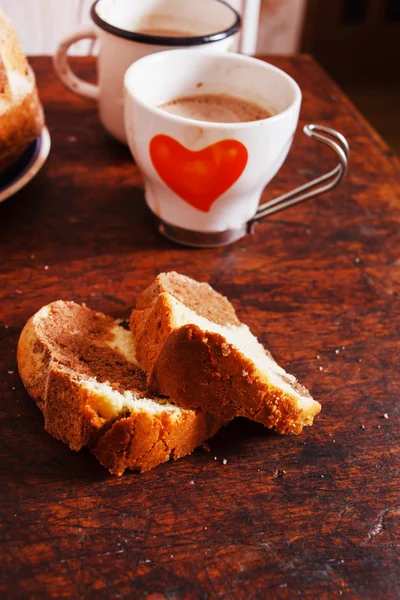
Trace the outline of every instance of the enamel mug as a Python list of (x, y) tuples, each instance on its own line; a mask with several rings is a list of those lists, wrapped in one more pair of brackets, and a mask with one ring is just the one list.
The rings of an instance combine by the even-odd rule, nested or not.
[[(214, 52), (222, 52), (235, 49), (237, 42), (237, 34), (240, 28), (240, 17), (233, 7), (221, 0), (97, 0), (91, 9), (92, 25), (81, 28), (61, 42), (54, 58), (54, 66), (59, 77), (68, 88), (79, 95), (98, 101), (101, 122), (108, 132), (122, 142), (126, 143), (126, 139), (123, 118), (123, 79), (126, 69), (134, 62), (143, 57), (163, 50), (181, 47), (190, 47), (201, 53)], [(70, 68), (67, 57), (68, 48), (76, 42), (86, 38), (97, 40), (99, 44), (98, 65), (98, 85), (86, 82), (76, 76)]]

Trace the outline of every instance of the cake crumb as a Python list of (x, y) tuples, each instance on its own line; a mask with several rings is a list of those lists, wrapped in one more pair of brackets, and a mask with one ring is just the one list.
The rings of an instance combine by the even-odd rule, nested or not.
[(30, 257), (31, 259), (35, 259), (35, 255), (33, 254), (31, 254)]
[(221, 351), (223, 356), (227, 356), (229, 355), (231, 351), (229, 345), (224, 343), (221, 346)]
[(13, 391), (16, 389), (14, 385), (12, 388)]
[(339, 354), (340, 350), (338, 349), (336, 349), (335, 352), (337, 354)]
[(360, 427), (361, 429), (365, 429), (365, 425), (363, 424), (361, 424)]
[(323, 369), (323, 367), (321, 366), (319, 366), (319, 370), (322, 371)]
[(193, 480), (191, 480), (190, 483), (190, 485), (195, 485), (195, 481)]
[(320, 358), (320, 355), (318, 354), (317, 353), (316, 357), (319, 361)]
[(206, 530), (209, 528), (206, 526), (203, 528)]
[(249, 373), (245, 370), (242, 371), (242, 376), (244, 377), (248, 377)]
[(388, 413), (384, 413), (383, 416), (384, 419), (389, 419)]
[(274, 471), (273, 476), (275, 478), (281, 478), (285, 473), (286, 475), (286, 470), (284, 470), (278, 469)]
[(341, 348), (342, 350), (346, 350), (344, 349), (347, 347), (343, 346)]
[(22, 290), (18, 289), (16, 289), (16, 293), (18, 294), (22, 294)]
[(49, 268), (48, 264), (47, 266), (46, 264), (44, 267), (44, 270), (48, 270)]
[(67, 137), (68, 142), (72, 143), (76, 143), (78, 139), (75, 135), (71, 135)]
[(10, 375), (14, 374), (14, 371), (13, 370), (9, 370), (8, 373)]
[(222, 463), (225, 465), (227, 464), (227, 459), (223, 459)]
[(355, 260), (356, 263), (360, 263), (360, 257), (356, 257)]

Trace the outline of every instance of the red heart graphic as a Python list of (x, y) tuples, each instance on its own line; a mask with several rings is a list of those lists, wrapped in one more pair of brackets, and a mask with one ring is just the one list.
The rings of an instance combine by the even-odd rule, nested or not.
[(223, 140), (213, 144), (199, 151), (191, 151), (169, 136), (160, 134), (153, 137), (150, 143), (150, 154), (152, 162), (157, 172), (166, 185), (182, 199), (195, 208), (203, 212), (209, 212), (214, 202), (237, 181), (245, 169), (248, 158), (247, 148), (240, 141), (229, 139)]

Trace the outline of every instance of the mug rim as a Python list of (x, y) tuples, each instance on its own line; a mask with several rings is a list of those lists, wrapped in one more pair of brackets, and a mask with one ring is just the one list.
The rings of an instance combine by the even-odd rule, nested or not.
[(235, 17), (233, 25), (221, 31), (210, 34), (198, 36), (165, 36), (146, 34), (128, 30), (112, 25), (100, 17), (96, 9), (97, 5), (104, 0), (96, 0), (92, 6), (90, 12), (93, 22), (102, 29), (118, 37), (129, 40), (145, 44), (170, 47), (182, 46), (185, 47), (202, 45), (223, 40), (235, 34), (240, 30), (241, 24), (241, 18), (238, 12), (229, 4), (224, 0), (213, 0), (227, 7)]
[(206, 60), (208, 58), (217, 58), (220, 60), (232, 60), (246, 62), (261, 65), (272, 71), (274, 71), (284, 78), (291, 86), (294, 91), (294, 98), (286, 109), (264, 119), (252, 121), (230, 123), (214, 121), (203, 121), (182, 116), (165, 111), (143, 100), (139, 96), (135, 95), (128, 85), (128, 80), (138, 64), (144, 61), (152, 62), (150, 61), (160, 60), (163, 56), (168, 55), (172, 56), (177, 53), (181, 54), (183, 53), (199, 57), (199, 53), (192, 49), (176, 49), (156, 53), (144, 56), (133, 63), (126, 71), (124, 77), (124, 90), (134, 101), (154, 114), (175, 122), (188, 125), (189, 124), (204, 128), (233, 129), (245, 129), (252, 126), (257, 127), (266, 122), (275, 122), (280, 120), (286, 116), (302, 99), (302, 94), (301, 89), (297, 82), (288, 74), (284, 71), (268, 62), (246, 55), (235, 53), (209, 53), (200, 55)]

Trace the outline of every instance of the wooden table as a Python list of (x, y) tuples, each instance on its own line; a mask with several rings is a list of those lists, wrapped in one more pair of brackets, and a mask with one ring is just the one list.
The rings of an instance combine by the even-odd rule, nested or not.
[[(400, 593), (399, 368), (400, 211), (398, 162), (388, 148), (310, 57), (270, 59), (295, 77), (305, 93), (300, 123), (317, 122), (335, 127), (348, 137), (352, 150), (350, 172), (344, 184), (334, 192), (269, 219), (257, 227), (255, 235), (226, 248), (196, 251), (174, 245), (158, 235), (143, 199), (139, 175), (126, 148), (109, 138), (99, 125), (95, 106), (67, 92), (55, 77), (48, 57), (31, 60), (38, 78), (53, 144), (49, 161), (37, 177), (23, 191), (0, 206), (1, 242), (1, 357), (5, 364), (1, 382), (1, 551), (0, 592), (5, 599), (174, 599), (361, 598), (398, 598)], [(246, 420), (235, 420), (210, 442), (210, 453), (200, 449), (191, 456), (141, 475), (130, 472), (119, 479), (108, 474), (86, 450), (76, 454), (44, 432), (42, 415), (27, 395), (18, 376), (15, 355), (18, 336), (27, 318), (43, 305), (58, 298), (71, 299), (125, 319), (138, 293), (162, 270), (174, 269), (209, 282), (232, 299), (240, 315), (286, 368), (307, 385), (324, 407), (314, 426), (297, 437), (282, 437)], [(333, 155), (299, 133), (286, 164), (265, 193), (264, 200), (298, 185), (333, 165)], [(77, 61), (76, 66), (86, 75), (93, 65), (90, 61)]]

